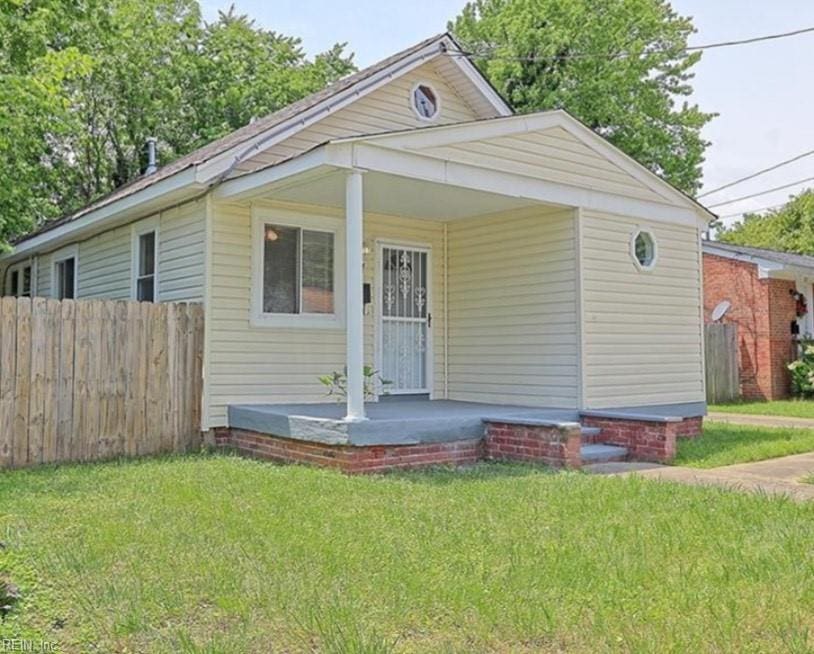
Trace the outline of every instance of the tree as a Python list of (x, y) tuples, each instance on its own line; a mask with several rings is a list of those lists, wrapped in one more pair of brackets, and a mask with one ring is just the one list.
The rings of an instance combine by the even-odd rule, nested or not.
[(271, 113), (353, 70), (352, 57), (345, 55), (343, 43), (311, 59), (304, 54), (299, 40), (264, 29), (230, 9), (210, 25), (203, 22), (197, 0), (6, 0), (0, 6), (0, 172), (0, 244), (52, 218), (67, 214), (137, 177), (145, 167), (145, 141), (156, 136), (162, 165), (249, 122), (254, 117)]
[(700, 60), (700, 53), (686, 53), (687, 39), (694, 29), (690, 19), (678, 16), (665, 0), (472, 0), (449, 26), (473, 57), (476, 64), (520, 113), (562, 107), (660, 176), (691, 195), (699, 189), (706, 142), (699, 132), (713, 116), (682, 100), (692, 93), (690, 69)]
[(814, 190), (809, 189), (791, 198), (789, 202), (782, 207), (763, 214), (745, 214), (743, 220), (727, 228), (720, 228), (718, 235), (719, 240), (729, 243), (755, 247), (760, 247), (802, 254), (814, 255)]

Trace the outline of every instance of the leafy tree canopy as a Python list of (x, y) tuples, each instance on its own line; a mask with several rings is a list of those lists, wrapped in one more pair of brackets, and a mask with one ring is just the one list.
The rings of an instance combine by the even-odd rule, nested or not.
[(740, 245), (765, 248), (814, 256), (814, 190), (810, 189), (794, 197), (783, 207), (761, 214), (745, 214), (744, 219), (728, 228), (724, 227), (719, 230), (718, 239), (725, 242)]
[(693, 193), (699, 189), (704, 151), (708, 144), (700, 135), (702, 127), (714, 116), (683, 100), (692, 93), (690, 69), (698, 62), (701, 53), (686, 53), (687, 39), (694, 29), (690, 19), (679, 16), (665, 0), (472, 0), (449, 27), (470, 51), (483, 56), (474, 61), (519, 112), (564, 108), (647, 167), (686, 192)]
[(257, 27), (251, 20), (230, 10), (208, 25), (202, 20), (198, 0), (2, 0), (0, 7), (0, 161), (0, 244), (51, 218), (70, 212), (136, 177), (145, 166), (144, 144), (150, 135), (158, 138), (161, 163), (165, 163), (314, 91), (355, 69), (342, 43), (313, 58), (306, 57), (299, 40)]

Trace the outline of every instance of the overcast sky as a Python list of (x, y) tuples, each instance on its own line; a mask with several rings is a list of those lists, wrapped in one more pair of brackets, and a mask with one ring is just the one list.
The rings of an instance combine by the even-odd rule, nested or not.
[[(721, 114), (705, 129), (705, 137), (711, 142), (704, 170), (704, 185), (708, 190), (814, 148), (814, 76), (814, 33), (783, 40), (706, 52), (696, 70), (694, 101), (703, 109)], [(301, 37), (309, 54), (329, 48), (333, 43), (347, 41), (361, 68), (442, 30), (465, 3), (460, 0), (356, 0), (352, 2), (324, 0), (234, 0), (237, 11), (251, 15), (261, 26)], [(677, 12), (693, 17), (698, 31), (691, 44), (703, 44), (814, 26), (814, 2), (808, 0), (672, 0)], [(708, 206), (814, 175), (814, 156), (704, 199)], [(781, 203), (806, 185), (714, 208), (715, 213), (726, 215)], [(206, 17), (211, 19), (232, 4), (232, 0), (202, 0)]]

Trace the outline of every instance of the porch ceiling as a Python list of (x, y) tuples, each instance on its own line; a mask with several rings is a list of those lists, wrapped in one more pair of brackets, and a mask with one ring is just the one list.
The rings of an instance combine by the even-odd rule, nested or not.
[[(378, 172), (369, 171), (364, 178), (364, 206), (366, 212), (445, 221), (517, 209), (540, 204), (525, 198), (519, 198)], [(327, 168), (320, 174), (302, 174), (292, 179), (283, 187), (274, 188), (268, 195), (279, 201), (315, 205), (340, 209), (344, 207), (345, 197), (345, 171)]]

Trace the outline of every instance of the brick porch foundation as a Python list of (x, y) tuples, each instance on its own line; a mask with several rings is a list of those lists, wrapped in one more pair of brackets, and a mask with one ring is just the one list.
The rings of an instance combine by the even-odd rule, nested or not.
[(483, 439), (473, 439), (439, 443), (385, 446), (354, 446), (322, 443), (285, 438), (236, 429), (218, 429), (215, 433), (215, 446), (233, 449), (246, 456), (287, 463), (303, 463), (335, 468), (347, 473), (371, 473), (436, 465), (462, 465), (473, 464), (483, 458)]
[(581, 464), (580, 450), (581, 446), (581, 434), (579, 425), (567, 426), (551, 426), (529, 425), (495, 422), (486, 422), (484, 443), (486, 459), (539, 462), (556, 467), (579, 468)]
[(662, 421), (653, 421), (584, 416), (581, 423), (587, 427), (601, 428), (601, 442), (627, 448), (631, 459), (664, 463), (671, 462), (675, 458), (677, 438), (693, 438), (700, 435), (703, 421), (701, 417), (686, 418), (682, 420)]

